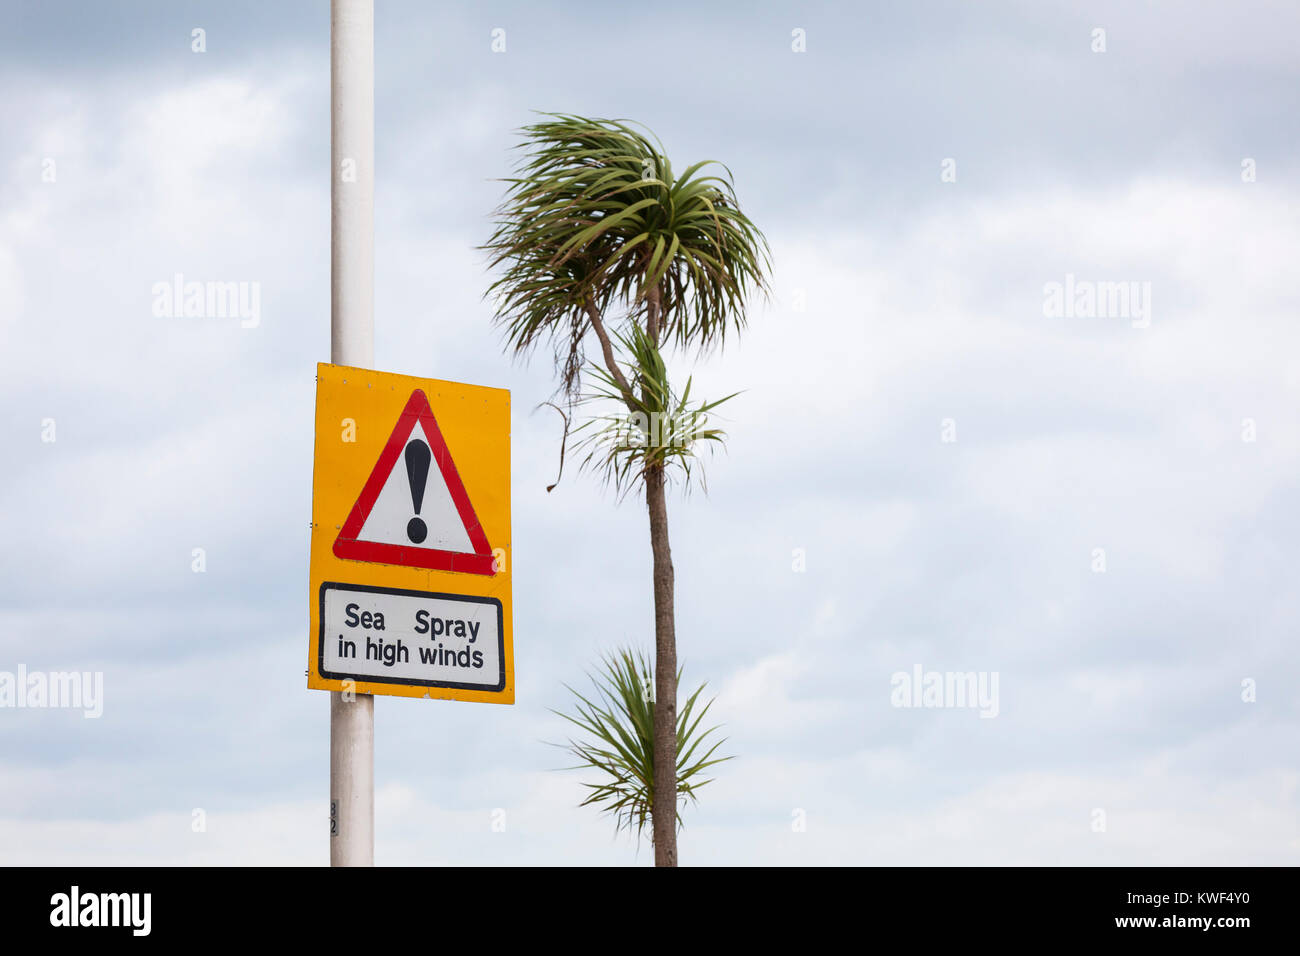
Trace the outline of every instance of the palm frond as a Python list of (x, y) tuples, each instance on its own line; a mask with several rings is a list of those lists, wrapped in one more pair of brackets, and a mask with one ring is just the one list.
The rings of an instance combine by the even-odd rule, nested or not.
[[(588, 675), (597, 692), (589, 697), (565, 685), (575, 698), (573, 714), (552, 711), (582, 731), (580, 737), (562, 745), (579, 762), (568, 769), (595, 771), (598, 779), (582, 784), (588, 792), (580, 806), (594, 806), (614, 816), (616, 831), (634, 832), (639, 839), (652, 816), (655, 775), (653, 736), (654, 701), (649, 690), (654, 686), (653, 670), (647, 655), (622, 649), (604, 658), (596, 672)], [(713, 757), (725, 739), (710, 740), (719, 727), (700, 730), (700, 723), (713, 701), (694, 712), (705, 685), (701, 685), (688, 699), (677, 715), (677, 825), (682, 826), (680, 808), (688, 801), (698, 801), (697, 791), (712, 780), (700, 778), (701, 772), (732, 757)], [(703, 745), (708, 747), (700, 757), (693, 756)]]
[(611, 410), (591, 417), (573, 431), (580, 438), (577, 448), (586, 452), (580, 467), (595, 471), (622, 495), (635, 486), (649, 468), (661, 468), (669, 479), (679, 478), (687, 488), (696, 475), (707, 492), (699, 451), (700, 442), (713, 449), (725, 447), (726, 431), (710, 425), (710, 414), (739, 392), (711, 402), (691, 403), (692, 378), (688, 378), (680, 395), (673, 389), (662, 354), (645, 332), (635, 325), (628, 332), (615, 335), (626, 358), (626, 377), (631, 387), (631, 395), (626, 394), (608, 370), (592, 362), (588, 372), (597, 384), (581, 397), (580, 404), (605, 406)]

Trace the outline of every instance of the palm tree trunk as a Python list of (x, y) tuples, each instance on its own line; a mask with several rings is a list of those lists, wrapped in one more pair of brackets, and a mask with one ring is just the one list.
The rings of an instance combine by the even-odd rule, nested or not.
[[(676, 827), (677, 786), (676, 693), (677, 674), (674, 609), (674, 574), (670, 552), (664, 468), (659, 465), (645, 469), (644, 478), (653, 560), (653, 588), (655, 619), (655, 698), (653, 739), (654, 790), (652, 797), (652, 829), (656, 866), (677, 866)], [(619, 368), (600, 313), (589, 299), (585, 304), (589, 319), (600, 342), (606, 365), (623, 393), (630, 412), (636, 408), (630, 384)], [(660, 293), (653, 288), (648, 295), (647, 333), (658, 344)]]
[(674, 574), (670, 550), (665, 490), (665, 476), (661, 466), (646, 471), (645, 482), (653, 560), (653, 586), (655, 626), (654, 788), (652, 807), (655, 866), (677, 867), (676, 814), (677, 810), (676, 745), (676, 714), (677, 674), (674, 609)]

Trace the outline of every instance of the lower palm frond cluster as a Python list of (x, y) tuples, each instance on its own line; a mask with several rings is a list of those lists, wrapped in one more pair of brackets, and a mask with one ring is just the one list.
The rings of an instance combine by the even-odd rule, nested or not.
[[(603, 659), (601, 668), (590, 678), (597, 691), (590, 698), (568, 687), (576, 698), (575, 715), (555, 712), (583, 731), (584, 738), (563, 746), (580, 762), (570, 769), (596, 771), (600, 779), (582, 784), (590, 791), (581, 806), (593, 805), (615, 816), (616, 830), (635, 832), (639, 838), (651, 816), (654, 790), (653, 702), (654, 673), (646, 656), (624, 649)], [(677, 720), (677, 792), (681, 803), (697, 800), (697, 791), (712, 780), (701, 777), (706, 769), (730, 758), (713, 756), (726, 738), (709, 741), (719, 727), (700, 728), (713, 700), (697, 707), (705, 685), (701, 684), (679, 710)], [(680, 806), (676, 818), (681, 824)]]
[[(581, 467), (596, 471), (621, 494), (634, 487), (647, 470), (660, 467), (671, 480), (675, 467), (684, 486), (689, 487), (694, 465), (698, 465), (697, 442), (723, 446), (726, 436), (722, 429), (708, 427), (709, 413), (738, 393), (714, 401), (691, 404), (691, 377), (680, 394), (673, 390), (661, 352), (643, 331), (634, 326), (629, 335), (618, 334), (618, 340), (628, 359), (626, 375), (632, 394), (625, 393), (609, 371), (592, 363), (588, 373), (601, 384), (584, 394), (581, 402), (611, 404), (618, 410), (587, 419), (574, 433), (583, 435), (578, 447), (586, 452)], [(702, 468), (698, 474), (704, 487)]]

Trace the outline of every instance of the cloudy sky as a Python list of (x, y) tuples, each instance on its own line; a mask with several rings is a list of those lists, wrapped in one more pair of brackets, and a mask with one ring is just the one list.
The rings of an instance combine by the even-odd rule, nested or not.
[[(684, 819), (683, 864), (1295, 864), (1300, 861), (1299, 679), (1300, 339), (1295, 262), (1300, 258), (1299, 13), (1292, 3), (878, 3), (851, 14), (832, 4), (377, 3), (376, 365), (384, 370), (506, 387), (512, 392), (516, 706), (376, 699), (376, 861), (381, 864), (648, 864), (652, 855), (579, 803), (582, 775), (559, 772), (567, 691), (605, 650), (652, 642), (648, 533), (643, 509), (571, 470), (553, 494), (559, 435), (549, 364), (508, 360), (490, 321), (483, 243), (520, 127), (539, 109), (631, 118), (653, 127), (677, 164), (720, 158), (774, 250), (773, 301), (753, 307), (746, 336), (704, 361), (677, 360), (705, 396), (745, 390), (728, 408), (729, 452), (709, 463), (709, 494), (670, 499), (680, 653), (690, 685), (707, 679), (735, 756)], [(327, 863), (328, 695), (305, 688), (315, 363), (329, 359), (329, 12), (327, 3), (18, 3), (0, 2), (0, 498), (4, 522), (0, 670), (103, 672), (103, 712), (0, 708), (0, 863)], [(156, 317), (151, 289), (175, 276), (260, 284), (260, 321)], [(915, 670), (998, 674), (998, 709), (894, 707), (891, 676)], [(1052, 315), (1046, 289), (1080, 283), (1136, 283), (1133, 314)]]

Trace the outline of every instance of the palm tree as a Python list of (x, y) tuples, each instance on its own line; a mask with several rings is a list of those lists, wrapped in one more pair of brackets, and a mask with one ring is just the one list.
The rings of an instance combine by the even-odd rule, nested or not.
[[(750, 293), (767, 293), (770, 258), (767, 241), (739, 208), (730, 175), (705, 175), (718, 163), (697, 162), (675, 178), (661, 142), (625, 122), (545, 113), (546, 119), (522, 129), (524, 155), (508, 185), (489, 242), (490, 268), (504, 268), (487, 293), (496, 300), (496, 319), (512, 352), (525, 356), (542, 341), (551, 344), (569, 408), (580, 398), (586, 333), (595, 334), (610, 387), (632, 416), (658, 399), (646, 391), (648, 380), (630, 381), (614, 355), (617, 341), (662, 363), (658, 349), (666, 344), (703, 351), (722, 344), (728, 331), (745, 327), (745, 302)], [(634, 475), (644, 489), (650, 528), (655, 625), (654, 761), (658, 767), (676, 767), (676, 655), (673, 572), (666, 501), (666, 462), (646, 455)], [(656, 866), (675, 866), (677, 782), (671, 774), (657, 774), (653, 796), (653, 832)]]

